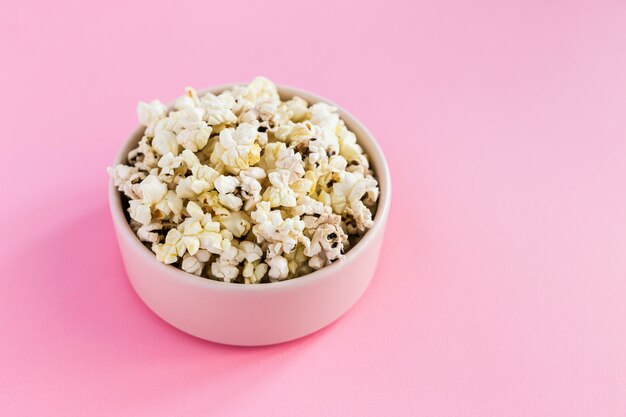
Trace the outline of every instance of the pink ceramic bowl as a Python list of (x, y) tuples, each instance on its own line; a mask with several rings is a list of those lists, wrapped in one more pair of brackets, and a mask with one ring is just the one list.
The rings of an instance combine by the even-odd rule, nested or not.
[[(389, 170), (382, 151), (369, 131), (351, 115), (340, 107), (318, 96), (290, 87), (279, 86), (278, 90), (283, 100), (297, 95), (312, 103), (323, 101), (337, 106), (342, 118), (357, 137), (360, 144), (368, 154), (380, 185), (379, 205), (374, 220), (374, 225), (354, 247), (348, 251), (344, 259), (305, 276), (282, 282), (253, 285), (225, 283), (198, 277), (157, 261), (154, 254), (144, 246), (130, 228), (123, 211), (121, 196), (111, 182), (109, 189), (110, 209), (123, 260), (130, 282), (142, 300), (161, 318), (178, 329), (203, 339), (226, 344), (248, 346), (273, 344), (292, 340), (317, 331), (343, 315), (361, 296), (371, 280), (377, 264), (390, 205), (391, 187)], [(125, 163), (128, 151), (135, 147), (142, 136), (144, 128), (140, 127), (132, 134), (119, 152), (113, 164)], [(223, 85), (206, 90), (217, 94), (233, 85)]]

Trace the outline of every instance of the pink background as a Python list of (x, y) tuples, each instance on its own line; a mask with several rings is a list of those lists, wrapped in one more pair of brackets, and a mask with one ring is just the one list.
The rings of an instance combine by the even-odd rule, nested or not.
[[(195, 415), (292, 416), (540, 416), (622, 416), (626, 414), (626, 8), (625, 2), (413, 2), (270, 4), (240, 1), (182, 3), (133, 1), (99, 7), (78, 2), (4, 1), (0, 13), (2, 147), (0, 225), (4, 237), (0, 244), (0, 415), (147, 416)], [(204, 342), (177, 331), (152, 314), (133, 292), (124, 273), (107, 206), (105, 168), (136, 123), (135, 107), (137, 100), (171, 100), (188, 85), (203, 87), (227, 82), (251, 80), (257, 74), (318, 93), (345, 106), (373, 131), (385, 151), (391, 167), (395, 192), (382, 258), (370, 289), (349, 313), (330, 327), (296, 342), (266, 348), (236, 348)]]

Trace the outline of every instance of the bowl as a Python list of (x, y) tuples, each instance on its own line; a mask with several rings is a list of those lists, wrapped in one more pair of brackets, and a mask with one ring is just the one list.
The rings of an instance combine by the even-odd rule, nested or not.
[[(339, 106), (321, 97), (292, 87), (276, 86), (282, 100), (298, 95), (310, 103), (323, 101), (337, 107), (348, 128), (356, 134), (359, 143), (369, 157), (379, 183), (380, 194), (373, 226), (346, 254), (342, 260), (304, 276), (281, 282), (250, 285), (219, 282), (187, 273), (173, 266), (160, 263), (152, 252), (142, 243), (131, 229), (125, 216), (121, 195), (111, 182), (109, 188), (109, 201), (114, 226), (124, 265), (129, 279), (137, 294), (154, 313), (176, 328), (202, 339), (229, 345), (254, 346), (274, 344), (293, 340), (315, 332), (339, 318), (359, 299), (369, 285), (377, 265), (390, 205), (391, 189), (390, 175), (383, 153), (370, 132), (355, 118)], [(128, 139), (119, 152), (113, 164), (126, 163), (126, 156), (142, 137), (145, 127), (139, 127)], [(201, 91), (217, 94), (237, 84), (228, 84)]]

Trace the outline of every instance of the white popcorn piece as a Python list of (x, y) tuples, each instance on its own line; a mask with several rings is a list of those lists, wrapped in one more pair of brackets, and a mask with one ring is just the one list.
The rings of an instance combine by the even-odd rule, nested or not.
[(176, 137), (177, 142), (186, 149), (195, 152), (199, 151), (205, 147), (211, 134), (212, 128), (207, 126), (196, 129), (191, 129), (185, 130), (179, 133)]
[(262, 200), (261, 199), (262, 184), (258, 181), (266, 177), (265, 171), (261, 168), (257, 167), (251, 167), (245, 170), (240, 170), (239, 177), (242, 199), (245, 201), (244, 206), (244, 211), (250, 212), (255, 208), (257, 203)]
[(225, 282), (230, 282), (239, 276), (239, 272), (237, 258), (238, 250), (235, 246), (231, 246), (220, 255), (216, 261), (211, 264), (211, 272), (214, 277), (222, 279)]
[(225, 207), (234, 211), (239, 211), (244, 203), (242, 199), (234, 194), (235, 191), (239, 184), (239, 179), (234, 176), (230, 176), (220, 175), (215, 181), (214, 185), (219, 194), (219, 202)]
[(305, 171), (302, 160), (301, 154), (295, 152), (290, 147), (289, 149), (285, 149), (278, 153), (277, 158), (275, 162), (275, 166), (276, 170), (281, 170), (286, 171), (290, 173), (289, 178), (289, 182), (290, 184), (302, 177), (304, 175)]
[(264, 77), (258, 76), (251, 83), (246, 86), (240, 86), (233, 89), (232, 94), (237, 100), (242, 103), (242, 108), (239, 110), (243, 112), (252, 108), (259, 102), (272, 101), (278, 103), (280, 100), (276, 86), (271, 81)]
[(199, 105), (199, 99), (197, 93), (194, 88), (189, 87), (185, 87), (185, 94), (176, 100), (174, 106), (177, 110), (192, 109)]
[(203, 120), (205, 111), (199, 108), (188, 108), (179, 111), (178, 120), (178, 132), (176, 136), (177, 143), (181, 145), (184, 148), (193, 152), (197, 152), (205, 147), (212, 131), (212, 127), (208, 125), (206, 121)]
[(248, 85), (235, 87), (216, 95), (209, 93), (200, 97), (190, 86), (176, 101), (172, 111), (157, 100), (137, 105), (137, 117), (146, 130), (136, 148), (128, 153), (127, 162), (108, 169), (114, 186), (127, 197), (131, 229), (146, 246), (150, 246), (159, 261), (200, 277), (247, 284), (278, 281), (298, 277), (342, 259), (344, 255), (372, 225), (379, 189), (367, 156), (334, 107), (324, 103), (310, 104), (297, 96), (282, 102), (274, 83), (263, 77), (258, 77)]
[(292, 99), (285, 102), (285, 105), (291, 113), (291, 121), (296, 122), (300, 122), (309, 116), (308, 109), (308, 103), (303, 99), (295, 95)]
[(283, 280), (287, 278), (289, 274), (288, 262), (284, 257), (280, 256), (276, 256), (266, 261), (269, 267), (269, 273), (270, 281), (279, 281)]
[(254, 242), (244, 241), (239, 244), (239, 251), (237, 257), (237, 262), (244, 262), (244, 267), (242, 271), (242, 274), (246, 283), (253, 284), (260, 282), (267, 272), (268, 267), (266, 264), (258, 262), (262, 259), (263, 252), (261, 248), (253, 243)]
[(138, 237), (144, 242), (157, 243), (159, 239), (159, 234), (153, 231), (158, 230), (156, 231), (162, 230), (163, 226), (160, 222), (153, 222), (155, 223), (143, 224), (139, 227), (136, 232)]
[(267, 272), (269, 268), (266, 263), (255, 263), (250, 262), (246, 263), (242, 272), (243, 277), (246, 284), (256, 284), (262, 281)]
[(171, 264), (176, 262), (178, 258), (184, 255), (186, 251), (186, 247), (182, 239), (183, 235), (176, 229), (170, 229), (165, 238), (165, 243), (161, 244), (153, 244), (152, 248), (156, 255), (158, 260), (166, 264)]
[[(246, 106), (247, 110), (243, 112), (239, 118), (240, 122), (245, 123), (253, 123), (260, 120), (261, 121), (267, 122), (271, 120), (276, 123), (289, 120), (290, 114), (280, 114), (276, 117), (279, 110), (279, 102), (273, 97), (265, 97), (257, 99), (253, 107)], [(286, 108), (281, 110), (286, 111)]]
[(359, 231), (363, 231), (373, 226), (372, 214), (370, 210), (360, 201), (356, 201), (350, 205), (347, 211), (347, 214), (351, 215), (356, 223), (356, 229)]
[(113, 179), (114, 184), (118, 190), (122, 192), (131, 199), (139, 199), (138, 190), (138, 183), (142, 181), (146, 177), (145, 173), (138, 170), (138, 168), (119, 164), (112, 168), (110, 166), (107, 170), (109, 174)]
[[(285, 103), (281, 103), (275, 108), (272, 116), (271, 117), (271, 121), (274, 126), (281, 126), (285, 124), (290, 122), (293, 117), (293, 112), (287, 107)], [(265, 122), (267, 122), (267, 119), (259, 118)]]
[(225, 207), (231, 210), (235, 211), (239, 211), (243, 204), (243, 200), (239, 197), (231, 193), (232, 194), (219, 194), (219, 202)]
[(182, 154), (183, 159), (192, 172), (192, 175), (182, 178), (176, 188), (176, 193), (180, 198), (189, 199), (195, 198), (201, 194), (211, 190), (214, 188), (214, 183), (218, 176), (220, 175), (219, 172), (207, 165), (201, 164), (198, 158), (189, 150), (185, 150)]
[(290, 184), (291, 190), (299, 197), (305, 197), (311, 191), (314, 184), (311, 180), (304, 178), (297, 180)]
[(241, 262), (245, 260), (249, 262), (253, 262), (261, 259), (263, 252), (261, 248), (257, 245), (252, 242), (248, 241), (244, 241), (239, 243), (239, 252), (237, 256), (238, 261)]
[(292, 207), (296, 206), (297, 195), (289, 186), (290, 171), (286, 170), (280, 170), (278, 171), (270, 172), (268, 176), (271, 186), (268, 187), (263, 197), (265, 200), (269, 201), (272, 208), (281, 206), (288, 207)]
[(346, 170), (348, 163), (346, 159), (343, 156), (339, 155), (335, 155), (331, 157), (330, 157), (328, 162), (328, 166), (332, 173), (333, 172), (338, 172), (338, 173)]
[(148, 204), (144, 204), (141, 200), (130, 200), (129, 205), (128, 211), (131, 218), (132, 219), (144, 225), (149, 224), (152, 219), (152, 215), (150, 207)]
[(178, 155), (179, 151), (179, 145), (175, 135), (173, 131), (164, 128), (161, 124), (157, 125), (154, 137), (152, 141), (152, 146), (159, 154), (164, 155), (170, 153), (174, 155)]
[(294, 207), (292, 211), (293, 215), (299, 216), (306, 215), (320, 215), (326, 212), (331, 213), (333, 209), (323, 203), (308, 196), (304, 196), (298, 199), (298, 204)]
[(232, 109), (235, 103), (234, 98), (228, 93), (223, 93), (217, 96), (208, 92), (200, 101), (199, 106), (205, 110), (206, 120), (209, 125), (234, 124), (237, 122), (237, 116), (233, 113)]
[(215, 179), (214, 185), (216, 190), (221, 194), (233, 193), (239, 184), (239, 180), (237, 177), (233, 176), (220, 175), (219, 177)]
[(325, 266), (326, 262), (322, 256), (322, 255), (318, 254), (314, 256), (313, 256), (309, 259), (308, 264), (312, 269), (316, 270), (320, 269), (324, 266)]
[(182, 214), (183, 205), (183, 201), (173, 190), (168, 190), (164, 198), (154, 205), (154, 213), (156, 218), (160, 220), (167, 218), (174, 222), (179, 222), (181, 218)]
[(161, 182), (158, 177), (152, 175), (148, 175), (139, 185), (139, 189), (144, 204), (152, 205), (162, 200), (167, 192), (167, 185)]
[(169, 176), (174, 175), (175, 171), (182, 166), (183, 160), (182, 158), (174, 156), (174, 153), (169, 152), (163, 155), (158, 162), (158, 167), (161, 168), (161, 174), (167, 175)]
[(272, 143), (268, 143), (265, 147), (263, 155), (258, 164), (266, 173), (278, 169), (276, 164), (279, 159), (284, 159), (288, 157), (288, 152), (286, 144), (281, 142), (276, 142)]
[(137, 147), (129, 152), (128, 157), (129, 164), (135, 167), (141, 171), (149, 172), (156, 167), (160, 156), (148, 142), (149, 138), (145, 134), (139, 142)]
[(297, 216), (283, 220), (281, 210), (270, 210), (269, 202), (264, 201), (258, 204), (256, 210), (250, 214), (255, 224), (252, 229), (259, 243), (264, 242), (281, 244), (280, 250), (289, 253), (295, 249), (297, 242), (304, 239), (303, 232), (306, 223)]
[(232, 233), (234, 237), (240, 238), (248, 233), (251, 227), (251, 222), (250, 218), (248, 214), (242, 211), (234, 211), (236, 212), (231, 212), (221, 218), (220, 222), (226, 229)]
[(146, 127), (145, 135), (152, 136), (157, 122), (166, 117), (167, 107), (158, 100), (153, 100), (152, 102), (148, 103), (140, 101), (137, 107), (137, 116), (140, 123)]
[(210, 209), (215, 215), (220, 216), (228, 216), (231, 212), (230, 210), (222, 205), (219, 200), (219, 193), (215, 190), (211, 191), (200, 194), (197, 198), (197, 201)]
[(308, 257), (304, 253), (305, 248), (304, 245), (298, 245), (297, 250), (290, 255), (285, 255), (288, 257), (290, 272), (291, 276), (300, 276), (305, 275), (313, 271), (308, 265)]
[(221, 164), (229, 171), (236, 174), (242, 169), (246, 169), (259, 161), (261, 152), (261, 148), (255, 141), (258, 135), (258, 133), (252, 124), (242, 123), (236, 129), (228, 128), (220, 131), (219, 140), (216, 144), (210, 159), (211, 163), (218, 165)]
[[(308, 216), (304, 218), (307, 233), (311, 234), (310, 243), (305, 246), (304, 255), (311, 257), (317, 256), (327, 264), (342, 257), (345, 243), (348, 241), (348, 237), (344, 232), (341, 226), (341, 216), (335, 214), (324, 213), (320, 217)], [(317, 269), (317, 259), (313, 264), (309, 264), (312, 268)]]
[(340, 150), (340, 155), (348, 162), (348, 166), (345, 169), (351, 172), (360, 172), (363, 176), (367, 175), (369, 168), (369, 162), (361, 147), (358, 144), (355, 134), (347, 129), (344, 124), (340, 130), (339, 136)]
[(333, 185), (331, 195), (331, 201), (333, 209), (336, 213), (342, 214), (346, 212), (347, 207), (354, 204), (367, 194), (372, 199), (377, 199), (378, 191), (378, 185), (376, 180), (372, 177), (364, 177), (358, 173), (342, 172), (339, 175), (339, 181)]
[(212, 253), (220, 253), (222, 248), (222, 237), (220, 234), (220, 224), (214, 221), (209, 213), (205, 213), (197, 203), (190, 201), (186, 207), (189, 216), (183, 222), (179, 224), (178, 229), (182, 234), (181, 240), (190, 254), (195, 255), (201, 248)]
[(335, 132), (337, 128), (341, 121), (338, 113), (337, 108), (325, 103), (320, 102), (313, 105), (308, 109), (310, 116), (310, 120), (313, 125), (316, 125), (323, 129), (327, 129), (331, 132)]
[(181, 264), (181, 268), (185, 271), (199, 276), (201, 275), (206, 264), (209, 261), (211, 253), (205, 250), (199, 250), (195, 255), (185, 254)]

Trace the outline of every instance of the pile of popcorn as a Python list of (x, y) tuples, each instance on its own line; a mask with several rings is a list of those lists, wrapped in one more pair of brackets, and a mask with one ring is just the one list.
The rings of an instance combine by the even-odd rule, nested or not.
[(379, 189), (367, 158), (354, 135), (340, 118), (336, 108), (324, 103), (310, 104), (298, 96), (282, 102), (275, 85), (266, 78), (259, 77), (246, 86), (237, 86), (218, 95), (208, 93), (200, 97), (191, 87), (177, 100), (172, 111), (156, 99), (149, 103), (140, 102), (137, 111), (140, 123), (145, 126), (145, 132), (137, 147), (128, 153), (127, 164), (108, 168), (115, 185), (127, 198), (131, 227), (141, 241), (151, 248), (160, 262), (174, 265), (190, 273), (216, 280), (249, 284), (280, 281), (304, 275), (340, 259), (372, 225)]

